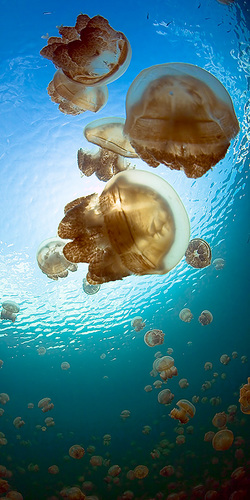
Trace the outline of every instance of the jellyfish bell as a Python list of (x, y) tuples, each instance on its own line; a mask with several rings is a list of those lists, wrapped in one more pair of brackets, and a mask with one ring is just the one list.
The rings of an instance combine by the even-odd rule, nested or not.
[(100, 147), (108, 150), (125, 157), (133, 158), (137, 158), (138, 156), (131, 144), (128, 138), (123, 133), (125, 121), (123, 118), (117, 117), (110, 117), (108, 118), (103, 118), (95, 120), (89, 123), (84, 129), (84, 135), (86, 139), (90, 142), (95, 144)]
[(207, 310), (203, 310), (205, 311), (202, 311), (198, 319), (198, 320), (202, 326), (205, 326), (209, 324), (213, 321), (213, 316), (211, 312)]
[(144, 341), (148, 346), (152, 347), (163, 344), (165, 334), (161, 331), (163, 330), (154, 329), (153, 330), (149, 330), (144, 336)]
[(219, 451), (223, 451), (228, 449), (231, 447), (234, 440), (234, 435), (232, 431), (228, 429), (222, 429), (217, 432), (214, 436), (212, 440), (212, 445), (215, 450)]
[(9, 300), (7, 300), (2, 303), (1, 318), (1, 319), (10, 320), (13, 322), (15, 322), (17, 314), (20, 310), (19, 306), (13, 301)]
[(38, 265), (44, 274), (45, 274), (50, 278), (54, 280), (68, 276), (68, 271), (73, 271), (73, 272), (77, 270), (77, 265), (71, 262), (66, 259), (63, 253), (63, 249), (66, 243), (66, 242), (61, 239), (57, 237), (53, 237), (55, 238), (50, 238), (43, 241), (38, 248), (37, 253), (37, 261)]
[(99, 284), (93, 285), (89, 283), (88, 282), (86, 278), (84, 278), (83, 281), (83, 288), (84, 292), (88, 295), (93, 295), (97, 293), (100, 289), (100, 285)]
[(206, 241), (200, 238), (195, 238), (189, 242), (189, 244), (185, 254), (185, 257), (188, 264), (195, 268), (203, 268), (209, 266), (211, 263), (211, 259), (212, 255), (210, 246)]
[(220, 270), (224, 268), (225, 264), (225, 263), (224, 259), (220, 258), (215, 258), (217, 259), (214, 259), (212, 263), (216, 270)]
[(67, 205), (65, 209), (66, 215), (59, 225), (58, 233), (61, 238), (74, 239), (62, 249), (65, 256), (70, 262), (89, 262), (89, 267), (87, 278), (88, 282), (95, 284), (117, 280), (132, 274), (142, 275), (149, 274), (165, 274), (175, 267), (183, 256), (188, 245), (190, 228), (187, 213), (178, 195), (166, 181), (154, 174), (139, 170), (129, 170), (115, 175), (106, 185), (100, 196), (96, 194), (80, 198)]
[(161, 162), (172, 169), (183, 170), (188, 177), (197, 178), (203, 175), (224, 157), (230, 144), (231, 139), (236, 136), (239, 130), (239, 126), (230, 96), (219, 80), (210, 73), (196, 65), (181, 63), (167, 63), (144, 69), (133, 81), (128, 91), (126, 101), (126, 120), (124, 130), (138, 155), (152, 167), (157, 167)]

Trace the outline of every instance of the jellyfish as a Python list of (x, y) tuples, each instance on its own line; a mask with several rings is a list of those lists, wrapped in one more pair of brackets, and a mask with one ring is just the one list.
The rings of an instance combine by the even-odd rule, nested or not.
[(71, 446), (69, 450), (69, 455), (73, 458), (77, 459), (81, 459), (84, 456), (85, 452), (84, 448), (81, 446), (76, 444), (76, 445)]
[(184, 435), (179, 435), (176, 437), (176, 441), (175, 441), (177, 445), (180, 445), (185, 443), (186, 439)]
[(67, 362), (65, 361), (61, 363), (61, 369), (65, 371), (69, 369), (70, 368), (70, 364)]
[(213, 366), (211, 362), (206, 362), (204, 366), (205, 371), (207, 371), (212, 370)]
[(174, 467), (171, 465), (166, 465), (168, 466), (164, 466), (160, 471), (160, 475), (164, 477), (169, 477), (173, 475), (174, 475), (175, 471)]
[(40, 357), (41, 356), (42, 356), (46, 354), (46, 348), (42, 346), (40, 346), (37, 350), (37, 351)]
[(103, 465), (103, 458), (101, 456), (97, 456), (93, 455), (94, 456), (91, 456), (90, 460), (90, 464), (94, 467), (98, 467)]
[(185, 308), (181, 310), (179, 314), (179, 318), (184, 322), (190, 323), (193, 318), (193, 315), (190, 310), (191, 309)]
[(176, 408), (172, 409), (169, 415), (173, 418), (179, 420), (181, 424), (182, 423), (184, 424), (188, 422), (190, 418), (194, 418), (192, 417), (194, 416), (196, 411), (194, 406), (190, 401), (182, 399), (178, 401), (176, 405), (177, 405), (179, 409)]
[(0, 359), (0, 369), (1, 369), (4, 363), (4, 361)]
[(150, 434), (151, 430), (152, 430), (151, 426), (147, 425), (145, 425), (142, 430), (142, 433), (146, 435)]
[(4, 409), (2, 408), (0, 408), (0, 418), (4, 413)]
[(68, 271), (73, 271), (73, 272), (77, 270), (77, 265), (71, 262), (66, 259), (63, 253), (63, 249), (66, 242), (57, 237), (53, 237), (43, 241), (40, 245), (37, 251), (37, 259), (38, 265), (44, 274), (45, 274), (50, 278), (54, 280), (68, 276)]
[(233, 351), (232, 354), (232, 359), (236, 359), (238, 357), (238, 353), (235, 351)]
[(247, 363), (247, 359), (248, 359), (246, 355), (242, 355), (244, 356), (241, 356), (241, 363), (243, 364)]
[(156, 389), (161, 388), (162, 387), (162, 383), (164, 383), (160, 380), (156, 380), (153, 384)]
[(121, 419), (124, 420), (125, 420), (130, 417), (131, 413), (129, 410), (123, 410), (120, 415)]
[(145, 326), (145, 322), (142, 317), (138, 316), (131, 320), (131, 325), (135, 330), (137, 332), (141, 331)]
[(109, 434), (105, 434), (103, 437), (103, 443), (105, 446), (109, 446), (111, 441), (111, 435)]
[(207, 431), (209, 432), (205, 433), (204, 437), (204, 441), (207, 442), (211, 442), (215, 434), (215, 432), (211, 431)]
[(55, 424), (53, 417), (48, 417), (46, 418), (45, 419), (45, 423), (47, 427), (53, 427)]
[(115, 175), (106, 185), (100, 196), (94, 194), (74, 200), (65, 207), (66, 214), (59, 225), (58, 233), (61, 238), (74, 239), (63, 247), (63, 252), (66, 259), (71, 262), (85, 262), (89, 263), (87, 279), (90, 284), (99, 284), (120, 279), (132, 274), (142, 275), (149, 274), (164, 274), (177, 265), (186, 250), (189, 239), (189, 220), (182, 202), (171, 186), (161, 178), (148, 172), (139, 170), (129, 170)]
[(195, 238), (189, 242), (189, 244), (185, 254), (186, 260), (188, 264), (195, 268), (205, 268), (211, 264), (211, 259), (212, 255), (211, 253), (211, 249), (208, 243), (204, 240), (200, 238)]
[(164, 340), (164, 335), (165, 335), (162, 330), (154, 329), (146, 332), (146, 333), (144, 336), (144, 341), (148, 346), (152, 347), (163, 344)]
[(167, 352), (167, 354), (171, 356), (173, 353), (173, 349), (172, 348), (168, 348), (166, 352)]
[(152, 386), (151, 385), (147, 385), (144, 387), (144, 391), (147, 392), (151, 392), (152, 390)]
[(0, 393), (0, 404), (4, 404), (5, 406), (6, 402), (8, 402), (10, 400), (9, 395), (6, 393)]
[(1, 318), (1, 319), (10, 320), (13, 322), (15, 322), (17, 314), (20, 310), (19, 306), (13, 301), (7, 300), (2, 303)]
[(88, 282), (86, 278), (84, 278), (83, 281), (83, 289), (86, 294), (91, 295), (96, 294), (100, 289), (100, 285), (96, 284), (97, 285), (92, 285), (89, 283)]
[(13, 421), (13, 426), (14, 424), (15, 428), (19, 429), (20, 428), (24, 425), (25, 425), (25, 423), (22, 419), (21, 417), (16, 417)]
[(220, 258), (215, 258), (217, 259), (214, 259), (212, 263), (216, 270), (220, 270), (224, 268), (225, 264), (225, 263), (224, 259)]
[(224, 365), (226, 365), (230, 362), (231, 358), (226, 354), (223, 354), (220, 358), (220, 362)]
[(246, 414), (250, 414), (250, 377), (248, 377), (248, 382), (240, 388), (240, 397), (239, 399), (241, 412)]
[(64, 488), (60, 491), (60, 495), (66, 500), (85, 500), (86, 498), (85, 494), (77, 487), (66, 487), (68, 488)]
[(239, 126), (230, 96), (219, 80), (210, 73), (199, 67), (191, 64), (179, 63), (167, 63), (144, 69), (133, 81), (128, 91), (126, 99), (126, 119), (124, 130), (136, 152), (149, 166), (156, 167), (161, 163), (172, 169), (183, 170), (188, 177), (197, 178), (203, 175), (224, 157), (230, 144), (231, 139), (236, 136), (239, 130)]
[(222, 429), (217, 432), (214, 436), (212, 441), (212, 445), (215, 450), (219, 451), (223, 451), (229, 449), (232, 445), (234, 439), (234, 435), (232, 431), (228, 429)]
[(48, 472), (53, 475), (55, 475), (59, 473), (59, 467), (57, 465), (53, 465), (48, 468)]
[(23, 496), (20, 492), (13, 490), (9, 491), (8, 492), (6, 495), (6, 498), (10, 500), (23, 500)]
[(165, 389), (160, 392), (159, 391), (158, 398), (158, 402), (161, 404), (167, 405), (171, 403), (174, 397), (174, 396), (169, 389)]
[(213, 316), (211, 312), (207, 310), (203, 310), (205, 311), (202, 311), (198, 319), (202, 326), (205, 326), (209, 324), (213, 321)]
[(95, 152), (86, 152), (81, 148), (79, 148), (77, 156), (78, 166), (80, 170), (85, 176), (89, 177), (95, 173), (96, 177), (100, 180), (106, 182), (112, 178), (116, 174), (129, 168), (129, 163), (126, 162), (124, 158), (117, 154), (102, 148)]
[(38, 403), (38, 407), (41, 408), (44, 413), (49, 411), (53, 409), (54, 408), (54, 404), (51, 402), (51, 398), (45, 397), (46, 398), (42, 398)]
[(147, 467), (144, 465), (139, 465), (135, 467), (134, 472), (135, 478), (139, 479), (143, 479), (148, 475), (149, 471), (148, 467)]
[(111, 466), (108, 470), (108, 474), (112, 477), (115, 477), (119, 475), (121, 471), (121, 469), (119, 465), (115, 465)]
[(224, 428), (227, 422), (227, 416), (225, 412), (220, 412), (215, 414), (212, 420), (213, 425), (218, 428)]
[(190, 385), (189, 384), (186, 378), (183, 378), (179, 380), (179, 384), (180, 388), (186, 388)]

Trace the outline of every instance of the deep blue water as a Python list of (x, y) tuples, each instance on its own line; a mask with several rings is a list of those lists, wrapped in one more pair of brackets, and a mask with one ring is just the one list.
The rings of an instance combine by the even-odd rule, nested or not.
[[(249, 257), (250, 239), (249, 216), (249, 8), (246, 1), (239, 0), (228, 6), (213, 0), (172, 0), (108, 2), (23, 1), (1, 1), (0, 38), (1, 168), (0, 283), (1, 303), (9, 298), (19, 304), (20, 311), (15, 322), (0, 320), (0, 357), (4, 363), (0, 372), (0, 392), (9, 394), (0, 423), (8, 443), (0, 447), (1, 464), (13, 473), (9, 480), (10, 488), (19, 491), (25, 500), (45, 500), (51, 497), (62, 498), (59, 492), (65, 487), (82, 486), (83, 480), (93, 482), (91, 494), (100, 500), (119, 499), (127, 489), (133, 491), (135, 499), (167, 498), (173, 492), (185, 491), (187, 499), (204, 498), (207, 490), (218, 490), (218, 499), (228, 500), (233, 491), (245, 491), (238, 498), (250, 498), (249, 473), (249, 416), (240, 411), (239, 390), (249, 375), (249, 298)], [(167, 180), (179, 194), (190, 218), (191, 236), (204, 238), (211, 246), (213, 259), (220, 257), (225, 260), (225, 267), (217, 272), (213, 265), (201, 270), (189, 267), (184, 259), (168, 274), (125, 278), (121, 282), (105, 283), (96, 295), (86, 295), (81, 287), (88, 265), (80, 264), (77, 272), (57, 281), (50, 280), (37, 266), (36, 251), (42, 240), (55, 236), (66, 203), (80, 196), (102, 191), (104, 184), (94, 176), (81, 178), (76, 159), (77, 149), (90, 147), (83, 136), (83, 128), (94, 119), (109, 116), (125, 116), (125, 96), (131, 83), (142, 69), (167, 62), (183, 62), (197, 65), (209, 71), (221, 81), (231, 96), (241, 130), (232, 142), (225, 158), (200, 179), (188, 179), (183, 172), (173, 171), (162, 165), (153, 172)], [(57, 35), (56, 26), (65, 25), (73, 26), (80, 11), (91, 16), (99, 14), (107, 19), (112, 27), (126, 35), (132, 47), (132, 59), (129, 67), (122, 77), (109, 85), (109, 103), (95, 116), (90, 111), (75, 117), (63, 114), (47, 95), (46, 89), (55, 72), (53, 63), (41, 57), (39, 52), (46, 43), (45, 35)], [(236, 417), (227, 425), (235, 435), (244, 437), (242, 458), (235, 456), (237, 441), (225, 452), (214, 451), (211, 443), (204, 442), (204, 434), (210, 430), (216, 430), (211, 421), (216, 412), (228, 412), (229, 405), (237, 405)], [(170, 388), (175, 397), (168, 407), (157, 402), (158, 388), (146, 393), (143, 388), (156, 380), (149, 375), (158, 349), (164, 356), (170, 346), (179, 374), (161, 388)], [(189, 423), (193, 428), (193, 435), (185, 430), (186, 444), (175, 444), (177, 421), (168, 416), (178, 399), (191, 399), (195, 395), (200, 397), (195, 416)], [(91, 445), (95, 446), (95, 454), (121, 467), (120, 483), (108, 485), (104, 480), (109, 468), (104, 465), (96, 470), (92, 467), (87, 449)], [(165, 334), (164, 344), (150, 349), (143, 340), (146, 330), (160, 328)], [(141, 464), (149, 468), (148, 476), (142, 481), (126, 479), (127, 471)], [(80, 461), (68, 457), (69, 448), (75, 444), (83, 446), (86, 454)], [(203, 309), (212, 311), (214, 321), (204, 328), (197, 320)], [(54, 404), (53, 410), (45, 414), (37, 407), (38, 401), (49, 396)], [(140, 315), (146, 322), (145, 328), (137, 334), (131, 325), (131, 319)], [(190, 324), (182, 322), (178, 313), (185, 307), (190, 308), (194, 317)], [(233, 469), (244, 466), (245, 477), (241, 482), (230, 479)], [(220, 355), (237, 351), (238, 357), (225, 366), (220, 363)], [(175, 474), (168, 479), (158, 473), (169, 463), (175, 468)], [(54, 417), (55, 426), (41, 431), (46, 416)], [(219, 373), (210, 390), (202, 391), (202, 384), (213, 379), (213, 372)], [(14, 428), (13, 419), (20, 415), (26, 424), (19, 429)], [(169, 441), (169, 454), (165, 454), (159, 443), (163, 438)], [(152, 171), (143, 161), (135, 159), (136, 168)], [(181, 378), (187, 378), (190, 387), (181, 390), (178, 383)], [(57, 475), (50, 475), (47, 468), (54, 464), (60, 468)], [(203, 484), (201, 496), (194, 497), (193, 487)], [(150, 454), (156, 447), (162, 451), (160, 457), (153, 460)], [(126, 409), (132, 414), (123, 422), (119, 414)], [(111, 434), (111, 445), (104, 446), (102, 437)], [(70, 363), (69, 371), (62, 371), (60, 365), (64, 360)], [(213, 362), (213, 371), (204, 371), (205, 361)], [(152, 429), (148, 436), (141, 432), (146, 424)], [(211, 397), (220, 397), (218, 406), (211, 405)], [(38, 472), (29, 471), (29, 464), (38, 464)], [(37, 353), (40, 346), (47, 348), (44, 357)], [(34, 409), (26, 408), (32, 401)], [(243, 364), (241, 356), (248, 356)]]

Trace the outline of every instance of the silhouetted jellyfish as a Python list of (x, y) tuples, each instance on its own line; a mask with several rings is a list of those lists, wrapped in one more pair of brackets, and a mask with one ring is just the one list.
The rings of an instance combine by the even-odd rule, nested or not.
[(69, 451), (69, 455), (73, 458), (77, 459), (81, 459), (84, 456), (85, 452), (84, 448), (82, 446), (78, 445), (74, 445), (70, 447)]
[(87, 279), (90, 284), (99, 284), (120, 279), (132, 274), (142, 275), (149, 274), (164, 274), (177, 265), (186, 250), (189, 238), (189, 221), (184, 206), (176, 193), (170, 185), (160, 177), (145, 171), (137, 170), (129, 170), (115, 175), (106, 185), (100, 196), (95, 194), (80, 198), (68, 204), (65, 208), (65, 216), (59, 225), (58, 233), (61, 238), (74, 239), (63, 247), (64, 256), (71, 262), (85, 262), (89, 263)]
[(195, 238), (189, 242), (189, 244), (185, 254), (185, 257), (188, 264), (195, 268), (204, 268), (210, 265), (212, 256), (211, 249), (208, 243), (204, 240), (200, 238)]
[(216, 270), (220, 270), (224, 268), (225, 264), (225, 263), (224, 259), (220, 258), (215, 258), (217, 259), (214, 259), (212, 263)]
[(172, 169), (183, 170), (188, 177), (195, 178), (200, 177), (224, 157), (230, 144), (231, 139), (236, 136), (239, 130), (239, 126), (230, 96), (219, 80), (210, 73), (197, 66), (183, 63), (168, 63), (150, 67), (142, 71), (132, 83), (128, 91), (126, 101), (126, 120), (124, 131), (128, 136), (132, 145), (140, 157), (152, 167), (157, 167), (161, 162)]
[(195, 414), (196, 410), (194, 406), (190, 401), (182, 399), (183, 400), (179, 400), (176, 404), (177, 405), (179, 409), (176, 408), (172, 409), (169, 415), (173, 418), (178, 420), (183, 424), (187, 423), (191, 417), (192, 419)]
[(84, 278), (83, 281), (83, 289), (85, 293), (89, 295), (93, 295), (97, 293), (100, 289), (100, 285), (96, 284), (97, 285), (92, 285), (89, 283), (88, 282), (86, 278)]
[(19, 306), (13, 301), (7, 300), (2, 303), (1, 318), (1, 319), (10, 320), (13, 322), (15, 322), (17, 314), (20, 310)]
[(144, 336), (144, 341), (148, 346), (152, 347), (163, 344), (164, 340), (164, 335), (165, 335), (162, 330), (154, 329), (153, 330), (149, 330)]
[(138, 316), (131, 320), (131, 325), (135, 330), (137, 332), (141, 331), (145, 326), (145, 322), (142, 317)]
[(203, 310), (205, 311), (202, 311), (198, 319), (202, 326), (205, 326), (209, 324), (213, 321), (213, 316), (211, 312), (207, 310)]
[(68, 271), (73, 271), (73, 272), (77, 270), (77, 265), (67, 260), (63, 254), (63, 250), (66, 242), (57, 237), (53, 237), (43, 241), (40, 245), (37, 251), (37, 259), (38, 265), (44, 274), (45, 274), (50, 278), (54, 280), (68, 276)]
[(165, 389), (160, 392), (159, 391), (158, 398), (158, 402), (161, 404), (167, 405), (171, 403), (174, 397), (174, 396), (169, 389)]
[(234, 435), (232, 431), (228, 429), (222, 429), (215, 434), (212, 441), (212, 445), (214, 449), (218, 451), (222, 451), (226, 450), (230, 448), (232, 444), (234, 439)]
[(189, 323), (193, 319), (193, 315), (190, 310), (191, 309), (185, 308), (181, 310), (179, 314), (179, 318), (184, 322), (188, 322)]
[(240, 397), (239, 399), (241, 412), (246, 414), (250, 414), (250, 377), (248, 377), (248, 383), (244, 385), (240, 389)]
[(148, 475), (149, 471), (148, 467), (144, 465), (137, 465), (134, 470), (134, 474), (135, 478), (139, 479), (143, 479)]

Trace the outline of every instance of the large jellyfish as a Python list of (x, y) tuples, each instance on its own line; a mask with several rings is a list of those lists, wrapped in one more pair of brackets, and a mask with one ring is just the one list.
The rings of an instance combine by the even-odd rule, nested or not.
[(1, 319), (10, 320), (13, 322), (15, 322), (17, 314), (20, 310), (19, 306), (13, 301), (7, 300), (2, 303), (1, 318)]
[(212, 255), (210, 246), (206, 241), (200, 238), (195, 238), (189, 242), (189, 244), (185, 254), (186, 260), (188, 264), (195, 268), (203, 268), (209, 266), (211, 263), (211, 259)]
[(40, 245), (37, 251), (37, 259), (38, 265), (44, 274), (45, 274), (50, 278), (54, 280), (68, 276), (68, 271), (73, 271), (73, 272), (77, 270), (77, 265), (72, 263), (67, 260), (63, 254), (63, 249), (66, 242), (57, 237), (53, 237), (43, 241)]
[(185, 253), (189, 239), (189, 222), (187, 214), (181, 200), (171, 186), (161, 178), (149, 172), (138, 170), (129, 170), (115, 175), (106, 185), (100, 196), (94, 194), (76, 199), (65, 207), (65, 216), (59, 225), (58, 231), (59, 237), (74, 240), (64, 246), (63, 253), (66, 259), (71, 262), (85, 262), (89, 263), (87, 279), (90, 284), (99, 284), (120, 279), (132, 274), (142, 275), (149, 274), (164, 274), (174, 268)]
[(222, 429), (217, 432), (214, 436), (212, 441), (212, 445), (214, 449), (218, 451), (222, 451), (226, 450), (230, 448), (234, 440), (234, 435), (232, 431), (228, 429)]

